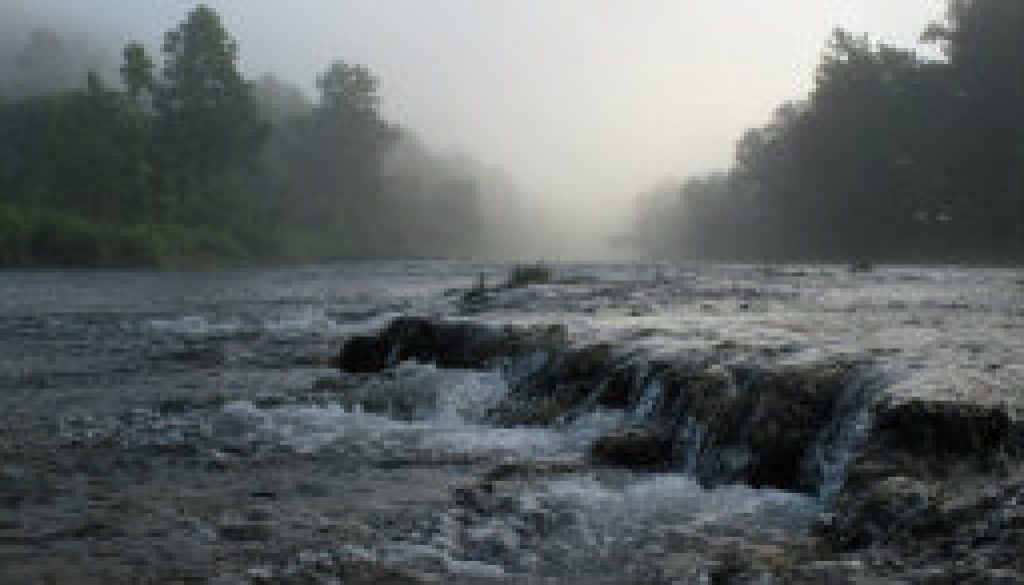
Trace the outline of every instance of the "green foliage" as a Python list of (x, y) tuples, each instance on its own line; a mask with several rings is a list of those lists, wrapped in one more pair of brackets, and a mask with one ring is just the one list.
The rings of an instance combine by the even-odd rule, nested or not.
[(279, 128), (288, 122), (302, 116), (307, 115), (313, 110), (313, 103), (303, 92), (300, 88), (271, 74), (264, 74), (251, 85), (252, 98), (259, 113), (273, 126)]
[(367, 68), (357, 65), (351, 65), (339, 60), (330, 65), (326, 71), (317, 78), (316, 86), (320, 92), (321, 108), (337, 116), (346, 117), (359, 117), (369, 119), (375, 118), (379, 99), (377, 95), (378, 81)]
[(25, 264), (29, 256), (29, 240), (33, 227), (24, 214), (18, 209), (7, 207), (0, 207), (0, 266), (13, 266)]
[(931, 25), (924, 38), (941, 43), (948, 61), (926, 60), (911, 51), (876, 43), (837, 29), (818, 70), (815, 87), (806, 101), (780, 107), (771, 123), (748, 132), (737, 144), (735, 164), (728, 173), (698, 178), (652, 198), (641, 212), (637, 234), (647, 248), (660, 254), (755, 260), (780, 259), (957, 260), (1003, 262), (1024, 260), (1024, 8), (1020, 0), (952, 0), (947, 24)]
[(237, 44), (224, 28), (218, 14), (205, 5), (198, 5), (178, 27), (166, 34), (163, 47), (164, 61), (161, 83), (155, 87), (154, 104), (158, 114), (157, 127), (163, 171), (176, 189), (193, 189), (250, 160), (258, 153), (263, 137), (264, 127), (257, 115), (247, 84), (237, 70), (238, 52)]
[[(406, 169), (385, 168), (402, 133), (378, 113), (377, 78), (364, 67), (335, 60), (318, 78), (319, 100), (316, 104), (295, 87), (268, 75), (251, 84), (238, 71), (238, 46), (214, 10), (200, 4), (165, 36), (158, 64), (139, 43), (128, 43), (122, 51), (121, 88), (107, 86), (98, 74), (90, 73), (79, 88), (68, 90), (39, 83), (29, 84), (36, 92), (11, 101), (0, 101), (0, 249), (0, 266), (133, 266), (273, 260), (303, 260), (453, 253), (482, 237), (475, 185), (419, 153), (420, 172), (444, 177), (428, 182), (409, 178)], [(19, 57), (32, 72), (58, 72), (68, 52), (55, 32), (41, 31), (32, 36)]]
[(143, 148), (148, 139), (146, 123), (135, 109), (126, 107), (123, 96), (104, 86), (96, 76), (90, 75), (87, 89), (62, 96), (56, 105), (52, 138), (49, 147), (52, 159), (53, 192), (49, 198), (63, 209), (75, 209), (84, 216), (101, 221), (112, 221), (124, 217), (138, 219), (148, 213), (137, 194), (146, 189), (150, 170)]
[(234, 236), (223, 231), (205, 227), (190, 227), (167, 225), (115, 225), (90, 221), (76, 214), (44, 209), (24, 209), (0, 205), (0, 265), (20, 267), (52, 266), (103, 267), (167, 266), (217, 262), (242, 262), (250, 257)]
[(38, 217), (28, 238), (28, 248), (32, 261), (48, 265), (66, 265), (77, 266), (104, 265), (110, 256), (108, 234), (99, 226), (80, 217), (62, 214), (45, 214)]
[(123, 50), (123, 63), (120, 69), (122, 81), (128, 93), (134, 101), (138, 102), (144, 92), (150, 92), (154, 86), (154, 64), (146, 52), (144, 46), (138, 43), (133, 42), (126, 45)]

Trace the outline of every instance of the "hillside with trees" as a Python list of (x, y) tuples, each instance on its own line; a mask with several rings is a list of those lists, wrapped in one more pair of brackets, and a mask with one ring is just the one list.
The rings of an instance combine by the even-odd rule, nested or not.
[(770, 123), (747, 132), (737, 143), (731, 169), (663, 186), (641, 197), (631, 239), (645, 253), (660, 257), (742, 260), (852, 260), (939, 261), (1004, 263), (1024, 261), (1024, 3), (1019, 0), (951, 0), (946, 23), (931, 25), (921, 39), (941, 50), (941, 57), (928, 58), (913, 50), (890, 46), (837, 29), (818, 69), (814, 90), (805, 101), (780, 106)]
[[(380, 116), (377, 79), (368, 68), (338, 60), (330, 64), (316, 80), (317, 96), (311, 99), (301, 89), (271, 75), (248, 81), (238, 70), (239, 47), (215, 11), (201, 4), (165, 36), (159, 56), (134, 41), (124, 46), (118, 81), (92, 67), (74, 86), (66, 82), (76, 61), (75, 49), (50, 30), (35, 31), (14, 57), (18, 75), (0, 91), (0, 246), (0, 266), (142, 266), (208, 263), (485, 254), (490, 250), (488, 219), (480, 209), (481, 183), (477, 175), (429, 152), (407, 131)], [(402, 164), (397, 164), (395, 151), (401, 149)]]

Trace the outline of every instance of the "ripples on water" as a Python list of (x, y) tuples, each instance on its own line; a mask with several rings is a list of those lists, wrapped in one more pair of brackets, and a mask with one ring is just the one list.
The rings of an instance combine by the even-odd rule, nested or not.
[[(499, 428), (487, 424), (486, 414), (508, 389), (500, 372), (445, 372), (428, 365), (405, 364), (385, 379), (365, 379), (354, 400), (268, 405), (260, 397), (308, 391), (319, 378), (334, 375), (324, 361), (347, 335), (379, 328), (399, 313), (457, 315), (459, 297), (445, 291), (471, 287), (480, 272), (491, 282), (499, 282), (506, 267), (457, 263), (386, 263), (221, 272), (41, 272), (0, 274), (0, 392), (25, 398), (25, 404), (58, 405), (49, 417), (88, 411), (88, 416), (68, 419), (68, 433), (115, 433), (144, 442), (160, 429), (160, 441), (185, 442), (231, 429), (231, 441), (286, 449), (300, 455), (355, 451), (370, 459), (403, 458), (438, 464), (583, 458), (593, 440), (629, 417), (646, 417), (661, 391), (653, 381), (636, 413), (596, 410), (563, 425), (547, 428)], [(821, 352), (897, 355), (907, 372), (931, 375), (951, 365), (975, 371), (999, 389), (1002, 373), (986, 368), (986, 360), (1020, 364), (1020, 281), (1017, 272), (892, 268), (854, 276), (841, 267), (802, 267), (770, 270), (756, 267), (569, 265), (559, 268), (568, 285), (516, 290), (482, 319), (509, 322), (564, 322), (573, 334), (600, 340), (619, 340), (667, 352), (728, 342), (753, 352), (770, 349), (792, 361), (820, 359)], [(463, 544), (443, 551), (451, 562), (482, 562), (512, 570), (537, 570), (537, 563), (555, 562), (536, 550), (513, 556), (471, 543), (487, 541), (490, 522), (521, 522), (536, 507), (573, 513), (572, 534), (553, 532), (550, 551), (568, 543), (580, 550), (579, 564), (594, 558), (614, 559), (625, 543), (657, 543), (666, 530), (705, 530), (765, 535), (803, 530), (821, 509), (811, 496), (737, 486), (704, 489), (689, 477), (684, 466), (674, 473), (611, 476), (590, 470), (535, 480), (521, 487), (518, 503), (501, 514), (467, 520)], [(141, 417), (138, 429), (109, 430), (125, 408), (177, 400), (202, 404), (207, 393), (220, 401), (200, 412), (152, 414), (163, 422)], [(834, 429), (840, 441), (856, 429)], [(833, 457), (821, 466), (843, 464)]]

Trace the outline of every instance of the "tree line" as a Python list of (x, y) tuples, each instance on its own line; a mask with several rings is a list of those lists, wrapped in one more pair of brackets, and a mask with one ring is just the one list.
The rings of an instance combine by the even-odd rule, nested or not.
[(748, 131), (737, 143), (732, 168), (659, 188), (640, 198), (631, 241), (649, 254), (665, 257), (743, 260), (867, 260), (1007, 263), (1024, 261), (1024, 3), (1019, 0), (950, 0), (946, 22), (929, 25), (921, 40), (938, 49), (934, 58), (836, 29), (818, 68), (813, 92), (805, 100), (780, 106), (769, 124)]
[[(342, 61), (332, 62), (316, 80), (317, 96), (312, 100), (299, 88), (270, 75), (246, 80), (238, 70), (239, 47), (214, 10), (201, 4), (165, 36), (158, 58), (134, 41), (123, 48), (118, 84), (93, 71), (75, 88), (0, 96), (0, 266), (69, 265), (149, 265), (206, 262), (467, 254), (488, 250), (486, 219), (481, 210), (479, 182), (473, 173), (431, 153), (404, 129), (381, 118), (377, 80), (369, 69)], [(60, 66), (61, 38), (48, 30), (34, 32), (16, 58), (20, 67)]]

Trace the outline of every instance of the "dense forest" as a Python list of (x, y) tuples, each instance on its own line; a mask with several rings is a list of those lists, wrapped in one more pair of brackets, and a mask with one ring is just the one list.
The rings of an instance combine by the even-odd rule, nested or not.
[(201, 4), (164, 38), (159, 58), (134, 41), (123, 48), (121, 65), (108, 67), (50, 29), (35, 30), (19, 48), (4, 47), (13, 64), (0, 95), (0, 266), (125, 266), (402, 256), (409, 257), (485, 254), (500, 243), (495, 235), (511, 218), (487, 216), (484, 190), (515, 191), (477, 165), (433, 154), (404, 129), (381, 118), (376, 77), (367, 68), (342, 61), (332, 62), (316, 80), (317, 96), (312, 100), (300, 88), (271, 75), (246, 80), (238, 69), (239, 47), (215, 11)]
[(642, 251), (660, 257), (748, 260), (855, 260), (1019, 262), (1024, 259), (1024, 3), (1020, 0), (951, 0), (946, 22), (931, 25), (921, 36), (936, 57), (929, 58), (916, 51), (874, 42), (869, 38), (837, 29), (818, 69), (813, 92), (805, 101), (780, 106), (769, 124), (749, 131), (738, 141), (732, 168), (660, 187), (641, 197), (631, 239)]

